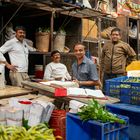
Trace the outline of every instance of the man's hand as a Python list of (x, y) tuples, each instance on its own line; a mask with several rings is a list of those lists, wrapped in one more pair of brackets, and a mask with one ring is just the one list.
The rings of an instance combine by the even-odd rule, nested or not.
[(6, 64), (6, 67), (12, 71), (15, 72), (17, 71), (17, 66), (12, 65), (8, 64)]
[(41, 50), (37, 49), (36, 48), (36, 52), (43, 52)]
[(80, 84), (80, 80), (79, 82), (76, 78), (75, 80), (72, 81), (78, 83), (79, 86)]

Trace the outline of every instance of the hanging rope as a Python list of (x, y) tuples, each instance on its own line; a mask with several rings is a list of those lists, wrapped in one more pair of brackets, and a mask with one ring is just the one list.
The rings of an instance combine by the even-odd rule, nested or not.
[(90, 29), (86, 35), (83, 40), (84, 41), (92, 30), (96, 24), (96, 22), (95, 22)]
[(10, 18), (0, 31), (0, 35), (6, 27), (11, 21), (16, 14), (17, 14), (20, 9), (24, 4), (24, 2), (21, 2), (20, 6), (18, 8)]
[(72, 19), (73, 17), (74, 19), (74, 15), (77, 13), (75, 12), (67, 22), (67, 20), (69, 17), (69, 15), (71, 11), (69, 11), (68, 15), (67, 15), (62, 24), (59, 28), (54, 38), (55, 40), (55, 38), (61, 29), (62, 29), (67, 26), (67, 25)]
[(67, 22), (68, 16), (69, 18), (70, 10), (68, 14), (66, 17), (63, 22), (61, 26), (59, 27), (58, 32), (63, 28), (65, 27), (64, 24), (65, 26), (65, 21), (67, 24), (66, 20)]

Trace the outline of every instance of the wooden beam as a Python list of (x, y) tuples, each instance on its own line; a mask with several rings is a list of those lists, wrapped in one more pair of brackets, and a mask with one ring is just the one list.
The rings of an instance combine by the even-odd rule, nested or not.
[(50, 24), (51, 30), (51, 52), (54, 48), (54, 46), (52, 45), (54, 45), (53, 41), (54, 43), (53, 39), (53, 35), (54, 27), (54, 17), (55, 11), (53, 11), (51, 17), (51, 26)]

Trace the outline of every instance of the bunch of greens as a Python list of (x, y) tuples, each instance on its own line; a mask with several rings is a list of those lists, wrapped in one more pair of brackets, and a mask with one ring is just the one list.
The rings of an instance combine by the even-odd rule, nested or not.
[(50, 28), (46, 27), (39, 27), (37, 30), (37, 32), (45, 32), (50, 33)]
[(60, 34), (66, 34), (66, 30), (65, 32), (64, 28), (61, 28), (59, 31)]
[(132, 82), (140, 83), (140, 78), (138, 77), (131, 77), (127, 79), (122, 82), (131, 82), (134, 83)]
[(105, 109), (104, 109), (102, 105), (100, 105), (97, 101), (93, 99), (94, 100), (89, 101), (88, 105), (86, 105), (80, 108), (82, 110), (78, 112), (78, 114), (83, 121), (91, 120), (95, 120), (103, 122), (103, 123), (108, 122), (116, 122), (121, 124), (125, 124), (125, 121), (119, 118), (115, 115), (109, 112)]

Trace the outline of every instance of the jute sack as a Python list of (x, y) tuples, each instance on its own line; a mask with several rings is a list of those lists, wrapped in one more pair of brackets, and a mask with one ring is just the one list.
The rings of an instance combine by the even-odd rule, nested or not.
[(49, 45), (50, 37), (50, 33), (46, 32), (37, 32), (36, 35), (36, 48), (41, 51), (44, 52), (48, 52), (49, 50)]
[(110, 39), (111, 31), (116, 27), (109, 27), (105, 29), (101, 32), (101, 37), (105, 39)]
[(55, 36), (54, 43), (54, 50), (57, 50), (61, 52), (64, 52), (65, 43), (65, 39), (66, 35), (65, 33), (59, 33)]

